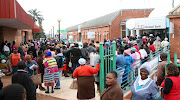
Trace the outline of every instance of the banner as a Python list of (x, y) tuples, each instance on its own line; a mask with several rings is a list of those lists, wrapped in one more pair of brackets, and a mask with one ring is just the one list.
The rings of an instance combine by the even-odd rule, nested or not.
[[(66, 30), (60, 30), (60, 33), (68, 33), (68, 31)], [(59, 33), (59, 30), (57, 30), (57, 33)]]
[(88, 39), (95, 39), (95, 32), (93, 31), (88, 31), (87, 33)]

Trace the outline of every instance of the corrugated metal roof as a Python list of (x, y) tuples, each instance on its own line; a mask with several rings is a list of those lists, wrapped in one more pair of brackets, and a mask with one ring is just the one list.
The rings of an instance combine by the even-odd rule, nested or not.
[(169, 13), (169, 15), (179, 15), (180, 13), (180, 3), (179, 5), (172, 9)]
[(97, 18), (84, 22), (80, 24), (79, 24), (66, 28), (66, 30), (71, 31), (73, 31), (78, 30), (78, 26), (81, 25), (81, 29), (91, 28), (92, 27), (96, 27), (108, 25), (112, 25), (111, 24), (116, 17), (120, 14), (121, 14), (122, 11), (128, 11), (143, 10), (154, 10), (151, 8), (149, 9), (124, 9), (111, 13)]

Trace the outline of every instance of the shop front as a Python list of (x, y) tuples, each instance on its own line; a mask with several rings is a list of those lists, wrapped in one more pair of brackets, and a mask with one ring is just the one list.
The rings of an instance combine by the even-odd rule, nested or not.
[(131, 19), (127, 20), (126, 25), (127, 30), (126, 35), (127, 36), (139, 36), (153, 34), (154, 37), (159, 36), (160, 36), (160, 37), (162, 41), (165, 37), (169, 38), (169, 18), (163, 17), (155, 17), (153, 18), (139, 18)]

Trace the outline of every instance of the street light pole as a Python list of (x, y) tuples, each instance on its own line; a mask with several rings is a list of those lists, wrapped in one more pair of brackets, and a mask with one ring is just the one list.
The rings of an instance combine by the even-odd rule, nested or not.
[(53, 39), (54, 37), (54, 25), (53, 27)]
[(52, 37), (52, 28), (51, 30), (51, 39)]
[(59, 27), (59, 43), (60, 41), (60, 21), (62, 20), (58, 19)]

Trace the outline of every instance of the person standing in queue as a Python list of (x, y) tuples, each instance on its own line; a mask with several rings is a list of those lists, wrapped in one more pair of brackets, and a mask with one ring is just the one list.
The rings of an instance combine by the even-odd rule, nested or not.
[(13, 52), (15, 53), (11, 53), (10, 58), (9, 56), (10, 63), (9, 67), (10, 65), (10, 69), (12, 72), (12, 74), (16, 73), (18, 69), (17, 66), (18, 62), (22, 59), (20, 59), (20, 53), (19, 55), (18, 50), (16, 46), (13, 46)]
[(162, 87), (164, 88), (162, 92), (164, 95), (164, 99), (167, 100), (180, 100), (180, 83), (179, 85), (180, 79), (179, 70), (177, 65), (173, 63), (171, 63), (167, 65), (166, 68), (167, 72), (167, 76), (165, 80), (162, 82), (161, 87)]
[(107, 84), (105, 89), (102, 91), (101, 96), (101, 100), (123, 100), (123, 92), (120, 85), (118, 84), (117, 79), (117, 73), (115, 71), (112, 71), (108, 72), (108, 73), (106, 77), (106, 80)]
[(158, 88), (156, 84), (152, 79), (147, 76), (150, 75), (151, 71), (150, 67), (148, 62), (144, 63), (142, 66), (141, 64), (140, 71), (140, 76), (138, 76), (132, 84), (131, 89), (132, 95), (131, 100), (157, 100), (161, 99), (160, 92), (159, 94)]
[[(93, 75), (93, 74), (97, 74), (98, 73), (100, 68), (100, 64), (97, 64), (96, 67), (97, 68), (94, 68), (88, 65), (84, 65), (86, 64), (86, 60), (84, 58), (80, 58), (78, 61), (80, 65), (80, 67), (76, 68), (73, 74), (74, 78), (77, 78), (78, 90), (77, 94), (77, 98), (80, 100), (95, 100), (95, 87), (94, 85), (95, 79)], [(99, 62), (100, 63), (100, 59)]]

